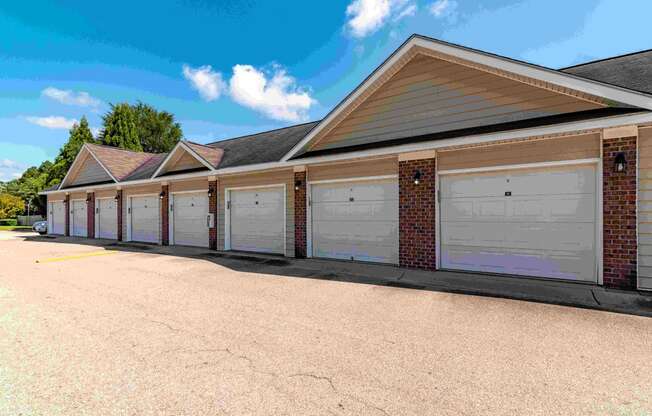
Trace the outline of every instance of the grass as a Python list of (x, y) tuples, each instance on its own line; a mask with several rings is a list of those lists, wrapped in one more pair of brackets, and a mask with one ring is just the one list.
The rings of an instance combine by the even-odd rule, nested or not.
[(4, 226), (0, 226), (0, 231), (18, 231), (31, 230), (31, 226), (8, 226), (2, 225)]

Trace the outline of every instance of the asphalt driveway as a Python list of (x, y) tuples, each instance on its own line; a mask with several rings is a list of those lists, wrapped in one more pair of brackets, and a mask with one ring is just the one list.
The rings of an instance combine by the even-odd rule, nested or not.
[(0, 238), (0, 415), (20, 415), (435, 415), (484, 414), (501, 415), (567, 415), (571, 414), (652, 415), (652, 318), (517, 301), (325, 280), (296, 278), (278, 273), (283, 264), (246, 266), (247, 260), (202, 259), (162, 255), (146, 251), (110, 251), (94, 246), (5, 233)]

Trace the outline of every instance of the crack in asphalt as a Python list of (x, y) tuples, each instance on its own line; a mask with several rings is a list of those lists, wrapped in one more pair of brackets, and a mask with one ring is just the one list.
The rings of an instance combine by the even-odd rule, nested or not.
[(299, 377), (307, 377), (312, 378), (318, 380), (323, 380), (327, 381), (334, 392), (338, 393), (338, 391), (335, 387), (333, 382), (331, 378), (326, 376), (320, 376), (310, 373), (298, 373), (290, 375), (289, 374), (288, 378)]

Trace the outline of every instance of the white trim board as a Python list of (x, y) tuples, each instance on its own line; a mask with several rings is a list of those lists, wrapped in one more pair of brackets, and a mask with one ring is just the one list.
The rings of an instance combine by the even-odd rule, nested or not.
[[(77, 164), (82, 163), (82, 159), (85, 155), (84, 151), (91, 155), (100, 166), (109, 176), (113, 181), (117, 183), (119, 182), (106, 167), (96, 156), (90, 149), (87, 145), (87, 143), (84, 143), (67, 172), (62, 181), (61, 182), (62, 187), (68, 178), (73, 169)], [(87, 187), (81, 186), (80, 189), (87, 189)]]
[(398, 174), (392, 174), (390, 175), (369, 176), (363, 177), (351, 177), (336, 179), (332, 179), (313, 181), (307, 182), (310, 184), (339, 183), (352, 182), (371, 181), (375, 180), (392, 179), (398, 179)]
[(591, 158), (587, 159), (582, 159), (568, 160), (545, 162), (541, 162), (524, 164), (502, 165), (474, 168), (461, 169), (443, 170), (438, 172), (439, 175), (447, 175), (462, 174), (477, 173), (497, 171), (523, 169), (529, 169), (550, 167), (571, 165), (592, 164), (598, 163), (601, 160), (598, 158)]
[(205, 159), (201, 157), (183, 141), (179, 141), (175, 147), (170, 152), (165, 158), (154, 173), (151, 175), (150, 179), (153, 179), (157, 177), (163, 169), (169, 162), (176, 152), (181, 148), (195, 158), (199, 162), (209, 169), (209, 171), (213, 171), (214, 167), (209, 164)]
[(260, 189), (279, 188), (283, 187), (283, 211), (284, 221), (283, 230), (284, 256), (287, 256), (287, 197), (287, 183), (281, 183), (279, 184), (275, 184), (256, 186), (228, 187), (224, 189), (225, 194), (224, 205), (224, 250), (231, 250), (231, 234), (230, 203), (230, 191), (247, 190)]
[[(456, 146), (488, 143), (507, 140), (523, 139), (534, 137), (577, 132), (623, 125), (652, 123), (652, 111), (647, 113), (621, 116), (616, 116), (599, 119), (559, 124), (555, 125), (501, 132), (466, 136), (425, 142), (391, 146), (382, 148), (331, 155), (310, 157), (296, 160), (262, 163), (208, 171), (166, 176), (164, 180), (169, 182), (210, 176), (246, 173), (276, 169), (291, 168), (295, 166), (342, 161), (379, 156), (388, 156), (402, 153), (426, 150), (434, 150)], [(124, 189), (133, 186), (162, 182), (160, 178), (151, 178), (118, 183)], [(76, 192), (91, 188), (92, 187), (80, 187), (49, 191), (43, 191), (39, 193), (43, 195)], [(115, 188), (117, 184), (93, 185), (94, 190)]]
[(311, 142), (347, 108), (351, 105), (388, 71), (413, 49), (417, 47), (429, 50), (471, 62), (491, 67), (518, 75), (539, 80), (562, 87), (647, 109), (652, 109), (652, 96), (642, 93), (557, 71), (474, 50), (429, 38), (412, 36), (400, 47), (351, 93), (343, 100), (323, 119), (296, 145), (283, 157), (282, 162), (290, 159)]

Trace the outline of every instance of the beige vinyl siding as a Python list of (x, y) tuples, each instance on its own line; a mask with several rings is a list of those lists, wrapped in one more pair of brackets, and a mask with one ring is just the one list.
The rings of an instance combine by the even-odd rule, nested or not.
[(317, 142), (311, 149), (315, 150), (360, 144), (503, 122), (599, 108), (597, 104), (522, 83), (482, 71), (430, 57), (420, 55), (408, 63), (340, 123)]
[(115, 197), (116, 195), (116, 189), (112, 189), (108, 190), (103, 190), (95, 191), (95, 198), (102, 198)]
[(177, 182), (171, 182), (169, 185), (169, 192), (173, 192), (198, 191), (204, 191), (208, 192), (208, 178), (203, 178), (199, 179)]
[(63, 193), (59, 193), (61, 194), (48, 194), (47, 197), (48, 202), (61, 201), (65, 200), (65, 194)]
[[(127, 240), (127, 224), (129, 220), (127, 211), (128, 207), (128, 198), (131, 196), (146, 194), (159, 194), (161, 191), (161, 184), (146, 185), (135, 187), (131, 187), (123, 189), (122, 218), (123, 218), (122, 225), (122, 234), (124, 239)], [(159, 216), (158, 239), (159, 245), (161, 242), (161, 222), (160, 209), (159, 212)]]
[(112, 181), (112, 179), (104, 169), (88, 152), (85, 160), (77, 171), (73, 172), (73, 176), (67, 181), (68, 185), (66, 186), (78, 185), (101, 182)]
[(638, 217), (638, 282), (639, 288), (643, 289), (652, 290), (652, 128), (640, 128), (638, 142), (639, 162)]
[(309, 181), (314, 181), (331, 180), (362, 177), (393, 175), (398, 175), (398, 160), (395, 156), (390, 158), (368, 160), (362, 160), (354, 162), (341, 163), (317, 166), (309, 166), (307, 176)]
[(166, 164), (161, 171), (159, 175), (165, 173), (185, 170), (189, 169), (204, 168), (206, 167), (192, 155), (185, 150), (181, 148), (179, 148)]
[(464, 149), (452, 151), (442, 151), (438, 153), (438, 170), (446, 170), (463, 169), (520, 164), (534, 163), (554, 161), (600, 158), (600, 135), (596, 133), (553, 139), (535, 140), (510, 144), (502, 144), (484, 147)]
[(70, 193), (70, 200), (79, 200), (81, 199), (86, 200), (87, 196), (87, 194), (84, 190), (84, 192), (76, 192)]
[(285, 184), (286, 200), (286, 257), (295, 257), (294, 242), (294, 174), (292, 170), (281, 170), (252, 174), (227, 176), (219, 177), (218, 182), (219, 189), (218, 210), (218, 250), (224, 250), (225, 230), (225, 192), (227, 188), (248, 187), (271, 185), (276, 184)]

